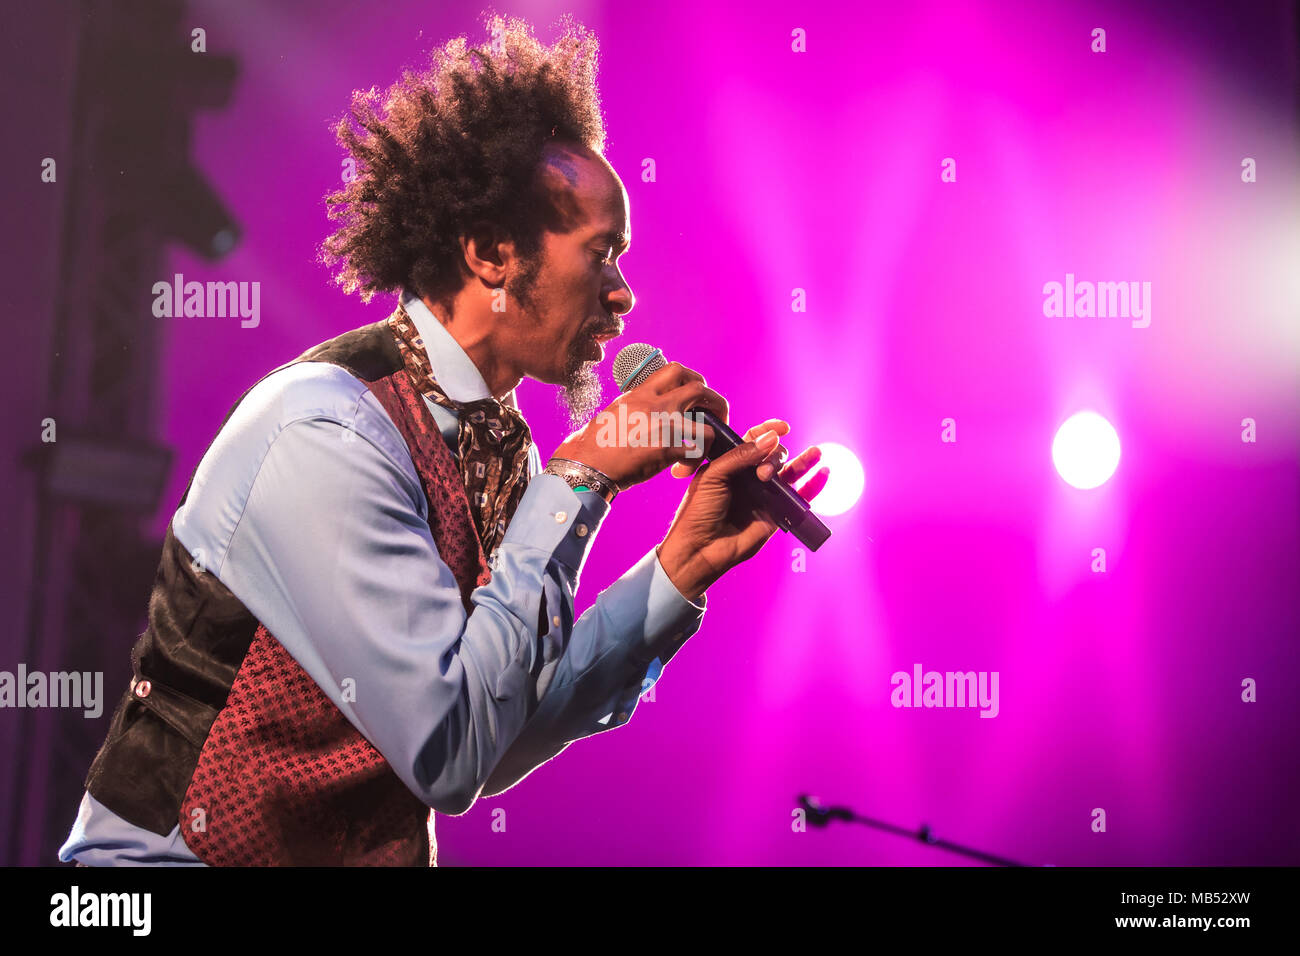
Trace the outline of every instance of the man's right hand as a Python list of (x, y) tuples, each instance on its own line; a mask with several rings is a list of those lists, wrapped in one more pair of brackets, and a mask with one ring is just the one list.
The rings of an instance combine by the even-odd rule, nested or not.
[[(582, 429), (571, 434), (555, 451), (553, 457), (578, 461), (605, 474), (622, 489), (646, 481), (678, 461), (699, 462), (713, 438), (713, 429), (686, 416), (686, 409), (704, 406), (728, 424), (729, 407), (725, 399), (707, 386), (702, 375), (673, 361), (652, 374), (641, 385), (621, 395)], [(643, 438), (641, 445), (628, 444), (629, 435), (637, 436), (638, 431)], [(685, 443), (683, 439), (695, 442), (694, 446)]]

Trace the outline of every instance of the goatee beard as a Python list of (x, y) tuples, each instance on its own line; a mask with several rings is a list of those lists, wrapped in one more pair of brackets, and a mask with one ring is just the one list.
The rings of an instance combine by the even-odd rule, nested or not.
[(570, 355), (561, 392), (557, 396), (558, 403), (568, 412), (570, 431), (578, 431), (585, 427), (597, 411), (603, 407), (603, 384), (595, 371), (599, 361), (582, 361), (580, 353)]

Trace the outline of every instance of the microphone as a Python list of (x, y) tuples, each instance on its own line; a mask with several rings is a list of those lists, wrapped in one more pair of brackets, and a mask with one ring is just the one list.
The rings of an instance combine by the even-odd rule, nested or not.
[[(733, 486), (733, 492), (752, 507), (766, 512), (784, 532), (793, 534), (812, 551), (816, 551), (831, 535), (830, 529), (812, 512), (810, 504), (777, 472), (767, 481), (760, 480), (753, 468), (741, 473), (737, 486)], [(613, 367), (613, 374), (621, 392), (628, 392), (641, 384), (652, 374), (667, 363), (661, 350), (642, 342), (626, 345), (617, 355)], [(713, 459), (745, 443), (738, 434), (706, 407), (696, 406), (685, 413), (713, 428), (714, 438), (706, 452), (708, 458)]]

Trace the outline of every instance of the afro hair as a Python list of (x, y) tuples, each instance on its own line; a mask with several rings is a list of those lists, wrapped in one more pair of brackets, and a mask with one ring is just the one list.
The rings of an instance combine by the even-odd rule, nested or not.
[(554, 214), (539, 175), (544, 146), (551, 140), (604, 151), (605, 135), (596, 81), (598, 39), (568, 15), (560, 19), (561, 35), (550, 47), (539, 44), (526, 21), (485, 12), (487, 46), (469, 48), (463, 35), (434, 50), (427, 70), (407, 72), (383, 94), (375, 88), (354, 92), (349, 110), (334, 129), (337, 139), (354, 161), (356, 175), (340, 190), (325, 197), (330, 219), (340, 226), (321, 246), (321, 258), (345, 292), (358, 292), (366, 303), (377, 292), (395, 292), (405, 287), (447, 306), (469, 276), (459, 239), (484, 222), (497, 226), (526, 261), (539, 252), (542, 232)]

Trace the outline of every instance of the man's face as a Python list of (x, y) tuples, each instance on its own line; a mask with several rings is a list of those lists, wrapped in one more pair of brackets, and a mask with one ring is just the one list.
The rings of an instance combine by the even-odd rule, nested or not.
[(563, 387), (559, 400), (568, 412), (572, 429), (581, 428), (602, 405), (602, 385), (594, 370), (604, 357), (602, 343), (624, 331), (619, 317), (632, 309), (635, 299), (616, 262), (630, 242), (628, 199), (621, 180), (597, 154), (574, 147), (548, 146), (542, 173), (555, 212), (543, 233), (539, 255), (521, 265), (504, 283), (508, 300), (523, 313), (516, 345), (530, 377)]

